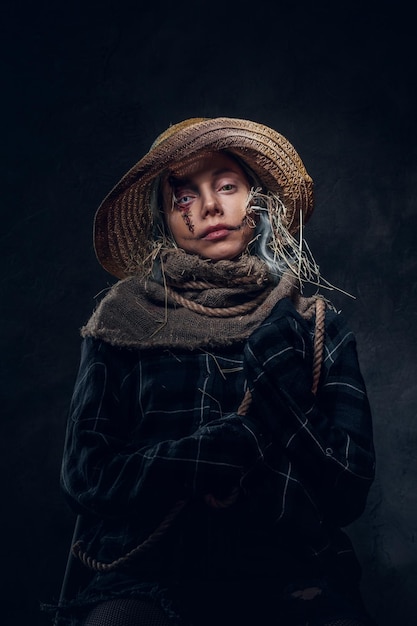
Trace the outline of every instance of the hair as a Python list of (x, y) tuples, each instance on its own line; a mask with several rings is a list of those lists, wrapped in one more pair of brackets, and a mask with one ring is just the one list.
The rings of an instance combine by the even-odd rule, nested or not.
[(320, 270), (303, 236), (302, 215), (300, 215), (300, 228), (296, 236), (291, 234), (286, 225), (286, 216), (287, 210), (285, 205), (277, 193), (269, 191), (265, 193), (259, 188), (251, 191), (250, 203), (252, 212), (259, 216), (258, 220), (257, 239), (251, 253), (256, 255), (266, 263), (272, 280), (276, 283), (285, 271), (289, 271), (297, 277), (301, 290), (304, 283), (309, 283), (317, 286), (321, 284)]
[(272, 250), (271, 244), (274, 238), (271, 225), (267, 211), (262, 207), (255, 207), (251, 206), (251, 213), (258, 216), (253, 238), (248, 247), (248, 252), (252, 255), (256, 256), (266, 264), (272, 281), (276, 284), (287, 267), (287, 265), (283, 259), (278, 259), (274, 254)]

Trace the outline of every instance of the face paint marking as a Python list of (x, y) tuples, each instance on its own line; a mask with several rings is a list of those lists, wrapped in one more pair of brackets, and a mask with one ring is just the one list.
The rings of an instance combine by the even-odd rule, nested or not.
[(193, 234), (195, 228), (193, 222), (192, 224), (191, 216), (191, 212), (188, 210), (185, 209), (181, 210), (181, 216), (183, 219), (190, 232)]

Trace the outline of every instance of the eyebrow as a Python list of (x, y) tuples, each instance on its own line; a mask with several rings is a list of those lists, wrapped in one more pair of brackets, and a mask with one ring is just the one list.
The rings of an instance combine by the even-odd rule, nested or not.
[[(191, 178), (181, 178), (173, 176), (170, 176), (168, 180), (169, 183), (172, 187), (187, 186), (187, 185), (192, 186)], [(240, 173), (232, 169), (228, 168), (222, 168), (212, 172), (212, 178), (214, 178), (226, 174), (233, 174), (240, 175)]]
[(236, 174), (240, 175), (240, 173), (232, 169), (228, 168), (223, 168), (213, 172), (213, 176), (217, 176), (228, 173)]

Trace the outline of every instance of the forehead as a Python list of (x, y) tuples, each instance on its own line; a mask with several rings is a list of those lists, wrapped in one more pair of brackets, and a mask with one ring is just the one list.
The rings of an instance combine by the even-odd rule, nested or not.
[(209, 152), (201, 152), (189, 159), (183, 160), (171, 166), (169, 173), (169, 177), (181, 180), (187, 180), (205, 174), (214, 175), (218, 172), (222, 172), (226, 171), (233, 172), (242, 176), (246, 181), (246, 176), (243, 170), (235, 159), (230, 155), (226, 153), (218, 151), (211, 151)]

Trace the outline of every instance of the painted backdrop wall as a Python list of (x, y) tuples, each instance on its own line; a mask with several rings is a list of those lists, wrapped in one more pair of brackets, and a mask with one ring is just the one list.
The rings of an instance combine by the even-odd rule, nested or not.
[(74, 521), (59, 491), (59, 470), (67, 411), (78, 364), (80, 328), (96, 304), (95, 296), (114, 282), (95, 262), (90, 231), (95, 208), (121, 175), (147, 151), (155, 136), (170, 124), (192, 116), (239, 116), (272, 125), (296, 146), (316, 184), (316, 211), (305, 233), (325, 278), (356, 297), (328, 294), (344, 312), (357, 336), (361, 362), (373, 409), (378, 462), (377, 476), (364, 517), (349, 528), (364, 568), (363, 588), (366, 602), (380, 626), (417, 624), (416, 382), (416, 253), (417, 199), (415, 23), (402, 4), (374, 3), (333, 3), (337, 10), (320, 3), (244, 3), (74, 2), (8, 2), (4, 5), (2, 24), (2, 145), (4, 149), (1, 209), (1, 388), (2, 533), (1, 560), (2, 625), (9, 626), (50, 623), (38, 610), (39, 602), (57, 599)]

